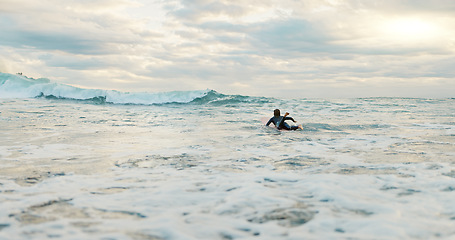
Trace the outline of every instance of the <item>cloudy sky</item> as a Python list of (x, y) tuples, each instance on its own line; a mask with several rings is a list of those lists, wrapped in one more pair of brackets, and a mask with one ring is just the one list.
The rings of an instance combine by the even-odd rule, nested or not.
[(214, 89), (220, 93), (280, 97), (360, 97), (383, 96), (422, 97), (455, 97), (455, 1), (450, 0), (258, 0), (85, 0), (0, 0), (0, 72), (12, 73), (21, 72), (30, 77), (45, 77), (57, 82), (88, 88), (114, 89), (124, 91), (162, 91)]

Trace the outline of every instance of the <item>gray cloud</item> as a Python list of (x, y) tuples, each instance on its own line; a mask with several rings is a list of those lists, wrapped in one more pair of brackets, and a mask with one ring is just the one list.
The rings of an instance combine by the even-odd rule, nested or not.
[[(428, 79), (428, 81), (417, 80), (413, 91), (418, 95), (425, 91), (417, 91), (418, 86), (425, 88), (425, 83), (432, 82), (432, 86), (441, 86), (455, 76), (453, 68), (455, 48), (455, 2), (447, 0), (427, 1), (361, 1), (351, 0), (339, 1), (319, 0), (297, 1), (244, 1), (178, 0), (152, 3), (148, 2), (121, 0), (60, 1), (48, 0), (38, 3), (25, 0), (5, 0), (0, 3), (0, 26), (2, 33), (0, 40), (0, 60), (5, 69), (15, 70), (58, 79), (63, 82), (101, 88), (118, 88), (122, 90), (148, 89), (155, 91), (183, 90), (212, 88), (222, 92), (278, 96), (292, 92), (296, 96), (336, 95), (338, 88), (354, 96), (370, 93), (386, 93), (386, 87), (380, 92), (374, 90), (385, 82), (392, 88), (402, 82), (412, 84), (412, 79)], [(401, 18), (422, 19), (430, 22), (439, 29), (433, 36), (394, 36), (383, 27), (386, 22)], [(13, 4), (21, 4), (24, 8), (16, 8)], [(447, 88), (453, 88), (454, 84), (448, 84)]]

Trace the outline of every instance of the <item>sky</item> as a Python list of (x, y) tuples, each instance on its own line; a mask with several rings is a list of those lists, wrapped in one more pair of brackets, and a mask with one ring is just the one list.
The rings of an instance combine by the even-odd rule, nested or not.
[(20, 73), (33, 78), (45, 77), (57, 82), (87, 88), (111, 89), (134, 92), (182, 91), (211, 89), (221, 93), (286, 98), (415, 97), (443, 98), (455, 96), (455, 1), (448, 0), (229, 0), (39, 0), (1, 0), (0, 5), (0, 73)]

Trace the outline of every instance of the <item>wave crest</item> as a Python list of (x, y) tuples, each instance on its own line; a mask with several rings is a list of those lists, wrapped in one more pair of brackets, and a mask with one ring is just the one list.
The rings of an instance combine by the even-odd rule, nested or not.
[(222, 95), (213, 90), (179, 91), (151, 93), (147, 92), (136, 92), (134, 93), (111, 90), (93, 89), (85, 89), (63, 84), (55, 83), (45, 78), (34, 79), (19, 75), (0, 73), (0, 98), (28, 98), (41, 97), (55, 99), (65, 99), (89, 101), (100, 104), (106, 103), (121, 104), (140, 104), (147, 105), (156, 104), (177, 103), (206, 102), (216, 98)]

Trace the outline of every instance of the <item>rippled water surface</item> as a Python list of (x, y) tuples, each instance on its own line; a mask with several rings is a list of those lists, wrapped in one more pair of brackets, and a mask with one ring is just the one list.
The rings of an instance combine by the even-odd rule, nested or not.
[[(225, 95), (189, 103), (150, 105), (125, 105), (57, 99), (0, 99), (0, 239), (41, 239), (45, 238), (84, 239), (318, 239), (348, 238), (361, 239), (450, 239), (455, 237), (455, 103), (454, 99), (415, 99), (381, 98), (328, 100), (320, 99), (286, 100)], [(280, 131), (263, 125), (262, 119), (271, 117), (275, 107), (287, 112), (304, 127), (304, 131)]]

